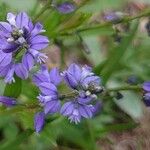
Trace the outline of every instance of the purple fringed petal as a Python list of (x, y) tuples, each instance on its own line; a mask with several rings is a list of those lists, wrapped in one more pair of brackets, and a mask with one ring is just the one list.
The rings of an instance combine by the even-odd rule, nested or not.
[(28, 27), (29, 19), (28, 15), (24, 12), (20, 12), (16, 17), (16, 26), (22, 29), (24, 27)]
[(80, 122), (81, 118), (81, 116), (78, 109), (76, 108), (74, 108), (71, 115), (70, 114), (68, 120), (69, 118), (70, 122), (75, 122), (73, 123), (78, 124)]
[(22, 79), (27, 79), (28, 77), (28, 71), (24, 65), (20, 63), (18, 64), (16, 64), (15, 69), (15, 71), (16, 75)]
[(45, 121), (45, 114), (43, 112), (39, 112), (35, 114), (34, 119), (34, 127), (36, 132), (38, 133), (43, 129)]
[(0, 66), (3, 66), (1, 67), (6, 66), (11, 63), (12, 59), (12, 54), (10, 53), (4, 53), (4, 52), (0, 50)]
[(67, 116), (71, 114), (72, 114), (72, 112), (74, 108), (74, 103), (70, 102), (66, 102), (62, 107), (60, 111), (61, 114), (65, 116)]
[(69, 2), (65, 2), (61, 4), (57, 6), (56, 5), (57, 10), (61, 13), (66, 14), (73, 12), (76, 8), (74, 4)]
[(86, 118), (91, 118), (93, 114), (92, 115), (92, 111), (89, 105), (80, 105), (79, 108), (80, 115)]
[(143, 87), (144, 90), (148, 92), (150, 92), (150, 81), (146, 81), (148, 82), (144, 82)]
[(52, 113), (50, 114), (58, 112), (60, 109), (61, 105), (59, 100), (52, 100), (48, 102), (47, 102), (44, 107), (44, 112), (45, 114)]
[(62, 76), (61, 78), (58, 68), (53, 68), (52, 70), (51, 68), (50, 75), (50, 80), (54, 85), (58, 85), (62, 80)]
[(46, 36), (38, 35), (36, 36), (35, 36), (30, 39), (31, 45), (31, 49), (40, 50), (41, 50), (45, 48), (49, 45), (49, 41), (47, 37)]
[(39, 87), (41, 91), (44, 95), (48, 95), (52, 94), (53, 95), (57, 95), (57, 89), (55, 85), (50, 83), (44, 82), (40, 84), (39, 83)]
[(16, 100), (13, 98), (8, 97), (4, 96), (0, 96), (0, 103), (1, 103), (7, 107), (11, 107), (17, 104)]
[(28, 70), (30, 71), (34, 65), (34, 60), (33, 56), (29, 53), (26, 53), (23, 57), (22, 64), (23, 62), (23, 64), (27, 69)]

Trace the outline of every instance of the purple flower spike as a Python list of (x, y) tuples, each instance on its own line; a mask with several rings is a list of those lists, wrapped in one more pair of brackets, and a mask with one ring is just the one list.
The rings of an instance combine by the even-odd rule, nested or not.
[(4, 96), (0, 96), (0, 103), (1, 103), (7, 107), (11, 107), (17, 104), (16, 100), (13, 98), (8, 97)]
[(75, 11), (76, 8), (74, 4), (69, 2), (65, 2), (55, 7), (57, 8), (57, 9), (60, 13), (67, 14), (72, 12)]
[(150, 92), (150, 81), (146, 81), (148, 82), (144, 82), (143, 87), (143, 88), (146, 92)]
[[(33, 67), (36, 63), (44, 63), (46, 58), (47, 60), (47, 56), (39, 51), (47, 47), (49, 43), (48, 37), (40, 35), (43, 31), (44, 33), (43, 26), (39, 23), (33, 24), (31, 20), (25, 12), (20, 12), (19, 14), (15, 15), (11, 13), (7, 13), (7, 22), (0, 22), (0, 71), (0, 75), (1, 77), (5, 77), (5, 82), (8, 83), (14, 82), (14, 77), (13, 79), (14, 74), (15, 74), (22, 79), (24, 79), (28, 78), (28, 74), (29, 72)], [(11, 73), (8, 74), (6, 70), (11, 70)]]
[(43, 129), (45, 121), (45, 114), (43, 112), (39, 112), (35, 114), (34, 119), (34, 127), (36, 132), (38, 133)]

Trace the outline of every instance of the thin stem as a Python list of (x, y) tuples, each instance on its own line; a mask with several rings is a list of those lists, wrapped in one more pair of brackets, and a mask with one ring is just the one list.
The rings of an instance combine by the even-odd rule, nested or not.
[(138, 91), (142, 90), (141, 86), (138, 85), (134, 86), (128, 85), (130, 86), (124, 86), (112, 88), (107, 89), (106, 91), (108, 92), (112, 92), (123, 91), (127, 91), (131, 90)]
[[(74, 35), (77, 31), (79, 33), (84, 32), (88, 30), (99, 29), (105, 27), (111, 26), (114, 25), (114, 23), (113, 22), (104, 22), (104, 23), (93, 25), (95, 26), (85, 27), (84, 27), (75, 31), (76, 32), (72, 31), (74, 32), (63, 32), (62, 31), (61, 36), (69, 36)], [(141, 17), (146, 17), (150, 15), (150, 9), (147, 10), (144, 11), (144, 12), (137, 14), (139, 15), (129, 17), (125, 17), (119, 20), (117, 20), (119, 21), (115, 23), (116, 24), (125, 23), (132, 21), (136, 19), (143, 18)]]
[[(14, 109), (4, 110), (0, 111), (0, 115), (12, 113), (16, 113), (22, 111), (22, 110), (29, 111), (36, 111), (42, 109), (42, 107), (37, 103), (33, 103), (31, 104), (19, 104), (14, 107), (12, 108)], [(136, 91), (141, 91), (142, 89), (143, 88), (139, 85), (134, 85), (136, 86), (127, 85), (129, 86), (124, 86), (112, 88), (106, 89), (103, 95), (104, 97), (108, 95), (108, 93), (112, 92), (125, 91), (133, 90)], [(69, 100), (73, 98), (74, 98), (79, 95), (79, 92), (75, 90), (69, 93), (65, 94), (63, 94), (59, 95), (59, 99), (62, 100), (64, 100), (65, 98), (65, 102), (68, 98)], [(100, 92), (101, 93), (96, 93), (98, 94), (102, 93)]]

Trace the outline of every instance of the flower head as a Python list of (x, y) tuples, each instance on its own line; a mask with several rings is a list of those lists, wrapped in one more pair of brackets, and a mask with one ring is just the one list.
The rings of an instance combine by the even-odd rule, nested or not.
[(64, 78), (64, 79), (68, 86), (74, 90), (78, 91), (78, 95), (72, 100), (69, 102), (64, 103), (63, 107), (61, 109), (61, 114), (68, 117), (71, 122), (79, 123), (82, 118), (91, 118), (98, 110), (98, 105), (94, 105), (94, 103), (97, 98), (97, 93), (101, 93), (102, 89), (102, 88), (100, 85), (100, 77), (97, 76), (93, 73), (91, 68), (87, 66), (79, 67), (79, 66), (75, 64), (71, 64), (66, 71), (63, 72), (62, 75)]
[(87, 95), (91, 95), (93, 91), (94, 92), (99, 92), (103, 89), (102, 88), (100, 85), (100, 81), (101, 81), (100, 77), (97, 76), (93, 73), (91, 68), (87, 66), (81, 67), (79, 67), (79, 66), (75, 64), (71, 64), (66, 71), (64, 71), (62, 75), (64, 78), (64, 79), (69, 86), (73, 89), (75, 89), (79, 91), (85, 91)]
[[(39, 71), (33, 76), (33, 81), (40, 90), (40, 93), (38, 97), (37, 96), (42, 107), (43, 106), (45, 115), (52, 114), (58, 112), (67, 117), (70, 121), (71, 122), (78, 123), (84, 118), (90, 118), (94, 116), (101, 108), (101, 103), (97, 101), (97, 93), (101, 93), (102, 87), (101, 89), (100, 82), (100, 78), (93, 73), (90, 67), (86, 66), (85, 66), (81, 68), (77, 65), (76, 64), (72, 64), (67, 70), (60, 74), (59, 70), (56, 68), (51, 69), (50, 73), (47, 68), (43, 65)], [(62, 94), (62, 96), (58, 90), (58, 86), (62, 80), (63, 78), (67, 84), (72, 92), (69, 94)], [(61, 102), (61, 100), (63, 100), (66, 102)]]
[(0, 75), (1, 77), (5, 77), (5, 82), (9, 83), (14, 82), (14, 77), (13, 79), (14, 74), (15, 74), (22, 79), (26, 79), (28, 76), (28, 72), (33, 68), (34, 64), (39, 62), (42, 63), (47, 58), (45, 54), (44, 54), (39, 51), (47, 47), (49, 42), (48, 38), (46, 36), (40, 35), (43, 31), (44, 33), (43, 27), (40, 23), (36, 23), (34, 26), (31, 20), (25, 12), (20, 12), (19, 14), (15, 15), (11, 13), (7, 13), (7, 22), (0, 22)]

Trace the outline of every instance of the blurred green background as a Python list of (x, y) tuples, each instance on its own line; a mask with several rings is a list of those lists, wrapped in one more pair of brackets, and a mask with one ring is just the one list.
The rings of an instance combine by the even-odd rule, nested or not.
[[(50, 8), (37, 18), (36, 17), (47, 2), (46, 0), (0, 0), (0, 19), (4, 22), (7, 12), (12, 12), (16, 13), (20, 11), (26, 11), (32, 18), (43, 23), (46, 30), (45, 34), (48, 36), (51, 42), (49, 47), (45, 51), (49, 57), (47, 64), (50, 68), (58, 66), (62, 69), (71, 63), (74, 62), (82, 64), (88, 64), (94, 67), (94, 70), (97, 75), (100, 75), (103, 81), (103, 85), (107, 87), (114, 87), (124, 85), (128, 85), (126, 81), (130, 76), (134, 76), (138, 79), (137, 83), (143, 83), (143, 81), (150, 80), (150, 39), (145, 28), (145, 25), (148, 20), (148, 16), (141, 19), (137, 19), (129, 22), (127, 31), (123, 24), (115, 25), (106, 25), (95, 28), (90, 28), (104, 23), (103, 15), (108, 12), (114, 11), (121, 12), (130, 16), (134, 16), (148, 9), (150, 10), (150, 1), (148, 0), (90, 0), (73, 0), (78, 9), (74, 12), (69, 14), (62, 14), (54, 8)], [(103, 108), (97, 116), (89, 120), (84, 120), (78, 125), (71, 124), (67, 119), (58, 115), (50, 116), (49, 117), (43, 130), (38, 136), (33, 130), (33, 117), (36, 111), (34, 108), (17, 108), (9, 109), (2, 106), (0, 108), (0, 150), (56, 150), (111, 150), (127, 150), (131, 149), (148, 150), (150, 146), (150, 114), (149, 109), (144, 106), (142, 100), (142, 93), (130, 91), (128, 92), (122, 92), (124, 98), (120, 100), (109, 98), (101, 99), (103, 103)], [(38, 89), (29, 81), (22, 81), (22, 91), (20, 96), (18, 99), (19, 101), (31, 104), (37, 102)], [(121, 36), (121, 42), (115, 41), (115, 37), (118, 36), (116, 32), (116, 28), (119, 29), (119, 36)], [(1, 79), (0, 89), (0, 93), (2, 96), (5, 86), (5, 85)], [(61, 3), (65, 1), (57, 0), (56, 3)], [(85, 53), (90, 50), (89, 54)], [(18, 84), (18, 89), (21, 87)]]

